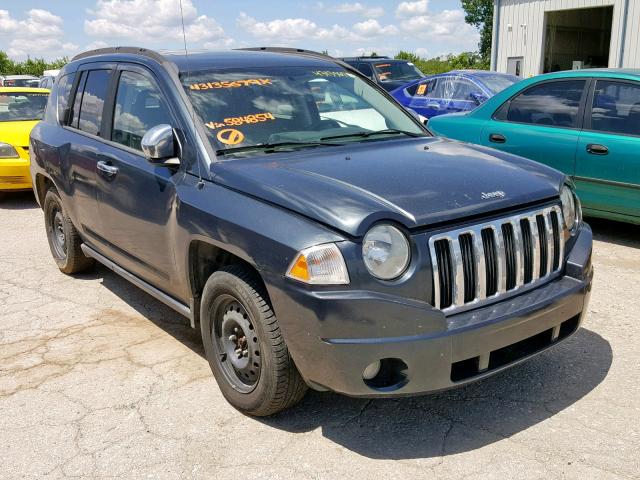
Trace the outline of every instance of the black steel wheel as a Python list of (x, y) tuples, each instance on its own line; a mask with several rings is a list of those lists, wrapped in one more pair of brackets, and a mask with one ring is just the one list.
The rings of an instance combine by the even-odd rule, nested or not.
[(201, 330), (205, 352), (213, 373), (221, 391), (229, 403), (242, 412), (257, 416), (267, 416), (289, 408), (303, 397), (307, 388), (290, 355), (276, 317), (270, 305), (266, 291), (258, 274), (247, 267), (235, 265), (224, 267), (210, 276), (203, 290), (200, 311)]
[(53, 188), (47, 191), (43, 204), (46, 231), (48, 241), (53, 258), (61, 271), (68, 274), (79, 273), (91, 268), (94, 264), (93, 260), (85, 256), (81, 249), (82, 242), (78, 233), (70, 219), (66, 213), (61, 200), (56, 190)]
[(212, 346), (220, 363), (221, 368), (228, 382), (239, 392), (248, 393), (254, 389), (260, 377), (261, 361), (258, 340), (254, 330), (253, 321), (246, 309), (231, 295), (225, 294), (216, 299), (212, 329)]

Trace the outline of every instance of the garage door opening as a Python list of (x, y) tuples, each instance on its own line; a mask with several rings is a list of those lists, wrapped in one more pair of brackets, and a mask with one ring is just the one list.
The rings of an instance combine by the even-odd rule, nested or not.
[(605, 7), (591, 8), (545, 12), (545, 18), (546, 32), (545, 36), (544, 73), (565, 70), (588, 68), (608, 67), (613, 13), (613, 6)]

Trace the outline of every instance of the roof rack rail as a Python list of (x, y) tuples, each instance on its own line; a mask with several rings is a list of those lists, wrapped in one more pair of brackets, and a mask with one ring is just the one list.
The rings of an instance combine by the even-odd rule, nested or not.
[(262, 51), (278, 53), (303, 54), (311, 56), (325, 57), (326, 58), (333, 59), (335, 58), (323, 53), (315, 51), (298, 48), (286, 47), (266, 47), (252, 47), (238, 48), (233, 50), (244, 51)]
[(370, 55), (366, 56), (346, 57), (342, 57), (343, 59), (356, 60), (354, 61), (369, 59), (392, 59), (388, 56), (376, 55)]
[(334, 57), (315, 51), (298, 48), (284, 47), (247, 47), (243, 48), (238, 48), (233, 50), (242, 51), (261, 51), (288, 54), (295, 54), (325, 59), (333, 62), (341, 66), (346, 69), (356, 72), (360, 75), (360, 73), (356, 69), (339, 58)]
[(73, 57), (71, 61), (73, 61), (93, 56), (100, 55), (118, 53), (141, 55), (152, 59), (162, 63), (166, 61), (164, 57), (156, 51), (145, 48), (122, 46), (116, 47), (109, 47), (96, 49), (83, 52)]

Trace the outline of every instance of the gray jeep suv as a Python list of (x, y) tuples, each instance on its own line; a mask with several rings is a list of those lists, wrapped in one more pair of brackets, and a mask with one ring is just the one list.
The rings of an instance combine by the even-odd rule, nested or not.
[(364, 397), (417, 394), (455, 387), (494, 374), (564, 340), (576, 331), (587, 307), (592, 278), (590, 228), (583, 223), (573, 187), (563, 174), (537, 163), (487, 148), (436, 138), (379, 87), (343, 62), (304, 50), (266, 49), (164, 56), (141, 48), (115, 48), (82, 53), (61, 70), (42, 121), (31, 134), (33, 188), (42, 207), (52, 256), (63, 273), (72, 274), (90, 268), (96, 260), (190, 319), (192, 327), (200, 327), (206, 355), (223, 394), (239, 410), (254, 415), (269, 415), (297, 403), (308, 387)]

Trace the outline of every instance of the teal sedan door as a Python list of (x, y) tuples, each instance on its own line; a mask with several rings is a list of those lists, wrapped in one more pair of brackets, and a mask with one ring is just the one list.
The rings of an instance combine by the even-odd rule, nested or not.
[(586, 215), (611, 217), (640, 224), (640, 82), (611, 79), (596, 79), (588, 103), (584, 126), (578, 142), (575, 171), (575, 181)]
[(482, 135), (482, 144), (541, 162), (572, 175), (574, 171), (577, 144), (580, 134), (583, 107), (587, 93), (587, 79), (563, 79), (542, 82), (529, 87), (506, 102), (493, 114), (493, 121), (487, 122)]

